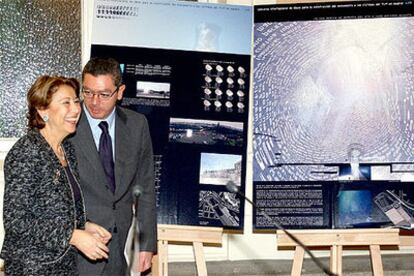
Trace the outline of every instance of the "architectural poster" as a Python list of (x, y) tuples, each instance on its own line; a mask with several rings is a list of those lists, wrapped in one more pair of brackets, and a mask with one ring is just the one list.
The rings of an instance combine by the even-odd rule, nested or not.
[[(272, 218), (288, 228), (339, 228), (395, 226), (405, 228), (412, 228), (414, 224), (414, 95), (414, 30), (413, 1), (359, 1), (355, 2), (256, 6), (254, 13), (254, 41), (253, 144), (253, 171), (254, 199)], [(256, 210), (254, 216), (254, 229), (274, 228), (273, 224), (267, 220)]]
[(250, 77), (250, 56), (252, 28), (252, 7), (173, 1), (118, 1), (96, 0), (95, 4), (91, 56), (112, 56), (121, 63), (126, 90), (121, 105), (145, 114), (149, 122), (155, 156), (158, 217), (158, 223), (211, 226), (239, 229), (243, 229), (244, 203), (238, 196), (227, 191), (225, 185), (231, 181), (245, 191), (246, 154)]

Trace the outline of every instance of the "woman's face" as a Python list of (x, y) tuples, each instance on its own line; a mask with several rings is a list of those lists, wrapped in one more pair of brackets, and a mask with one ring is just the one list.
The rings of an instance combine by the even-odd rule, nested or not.
[(48, 107), (48, 108), (39, 112), (41, 116), (47, 115), (49, 119), (48, 120), (45, 127), (49, 129), (50, 132), (59, 137), (65, 137), (70, 134), (76, 131), (76, 126), (80, 116), (81, 111), (79, 98), (76, 95), (75, 90), (71, 87), (67, 85), (63, 85), (58, 88), (58, 90), (53, 94), (51, 102)]

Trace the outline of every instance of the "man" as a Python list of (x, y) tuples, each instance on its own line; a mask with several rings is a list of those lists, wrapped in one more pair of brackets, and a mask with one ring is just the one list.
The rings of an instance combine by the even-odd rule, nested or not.
[(152, 146), (147, 122), (144, 116), (135, 112), (116, 105), (117, 101), (122, 99), (125, 87), (122, 83), (122, 77), (119, 64), (116, 60), (109, 58), (92, 58), (85, 66), (82, 73), (83, 105), (82, 115), (75, 135), (70, 139), (75, 146), (80, 174), (80, 182), (85, 201), (87, 217), (91, 221), (101, 225), (111, 232), (112, 238), (109, 244), (109, 257), (107, 261), (91, 262), (81, 255), (78, 259), (78, 268), (81, 275), (126, 275), (128, 269), (124, 254), (126, 240), (132, 217), (132, 208), (134, 201), (132, 191), (139, 191), (140, 195), (138, 203), (138, 219), (140, 226), (140, 236), (139, 271), (144, 271), (150, 268), (153, 254), (156, 250), (156, 224), (153, 157)]

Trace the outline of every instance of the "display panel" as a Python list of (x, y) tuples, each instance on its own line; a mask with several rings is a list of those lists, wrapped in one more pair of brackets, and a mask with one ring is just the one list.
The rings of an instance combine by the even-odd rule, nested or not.
[[(253, 177), (256, 196), (263, 183), (272, 183), (269, 192), (281, 183), (290, 182), (306, 195), (306, 189), (301, 186), (315, 183), (329, 185), (332, 201), (326, 201), (323, 205), (324, 212), (333, 214), (328, 223), (320, 227), (359, 227), (361, 223), (345, 219), (336, 212), (345, 202), (356, 201), (370, 193), (377, 194), (379, 190), (388, 190), (387, 181), (397, 181), (408, 182), (398, 186), (399, 193), (411, 194), (414, 177), (413, 133), (414, 91), (414, 51), (411, 46), (414, 41), (414, 21), (412, 16), (413, 6), (411, 1), (361, 1), (357, 2), (259, 6), (255, 10), (254, 40), (253, 145)], [(387, 225), (390, 221), (375, 215), (368, 220), (371, 226)], [(286, 227), (299, 228), (314, 227), (304, 219), (302, 223), (283, 223)], [(369, 192), (356, 189), (355, 182), (364, 182)], [(404, 197), (408, 205), (414, 198)], [(370, 197), (374, 204), (380, 201)]]
[[(127, 3), (119, 1), (97, 1), (93, 33), (92, 56), (112, 56), (120, 62), (126, 87), (121, 105), (146, 115), (149, 122), (155, 157), (158, 218), (159, 223), (212, 226), (239, 229), (243, 229), (244, 203), (235, 195), (227, 192), (225, 185), (230, 181), (237, 183), (243, 192), (245, 188), (246, 156), (248, 121), (250, 57), (250, 39), (252, 31), (252, 7), (170, 1), (138, 1)], [(125, 14), (107, 16), (102, 10), (126, 10)]]

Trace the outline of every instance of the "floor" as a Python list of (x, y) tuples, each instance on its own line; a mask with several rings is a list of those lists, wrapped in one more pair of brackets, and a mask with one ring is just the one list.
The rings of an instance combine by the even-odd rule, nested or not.
[[(286, 260), (250, 260), (248, 261), (235, 261), (213, 262), (207, 262), (207, 270), (209, 276), (240, 275), (263, 276), (272, 275), (289, 276), (290, 272), (292, 261)], [(383, 255), (382, 258), (384, 271), (384, 275), (401, 276), (414, 276), (414, 254), (408, 254), (404, 255)], [(343, 275), (356, 276), (361, 276), (372, 275), (369, 256), (352, 256), (343, 258)], [(194, 263), (171, 263), (168, 268), (170, 276), (177, 276), (196, 275), (196, 268)], [(302, 275), (313, 276), (325, 275), (311, 260), (306, 259), (303, 266)], [(320, 259), (325, 265), (329, 267), (329, 260), (325, 258)]]
[[(285, 276), (289, 276), (292, 262), (288, 260), (250, 260), (246, 261), (231, 261), (207, 262), (208, 276), (224, 276), (228, 275), (251, 276), (266, 276), (270, 275)], [(414, 276), (414, 254), (406, 254), (404, 255), (383, 255), (382, 257), (384, 272), (384, 276)], [(363, 276), (372, 275), (370, 264), (370, 260), (368, 256), (349, 256), (343, 258), (343, 276)], [(168, 267), (168, 276), (191, 276), (196, 275), (196, 270), (195, 263), (189, 262), (183, 263), (170, 263)], [(320, 276), (325, 275), (310, 259), (305, 259), (302, 271), (302, 276)], [(321, 258), (322, 263), (327, 266), (329, 260), (326, 258)], [(0, 276), (4, 276), (4, 273), (0, 271)]]

